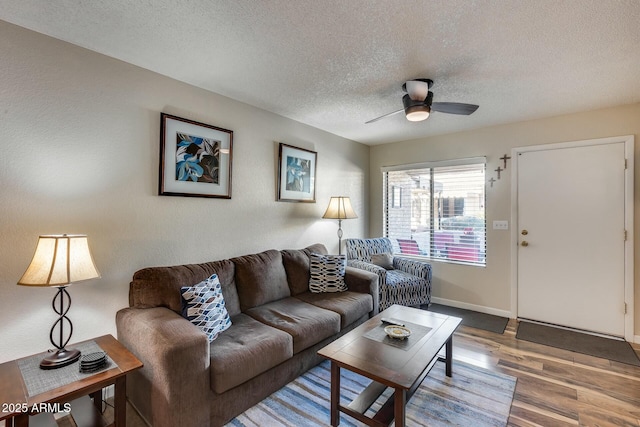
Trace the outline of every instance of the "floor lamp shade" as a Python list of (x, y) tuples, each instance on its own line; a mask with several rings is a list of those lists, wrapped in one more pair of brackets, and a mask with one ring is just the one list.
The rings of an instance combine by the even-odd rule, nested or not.
[[(90, 252), (86, 235), (65, 235), (43, 235), (39, 237), (38, 243), (32, 260), (26, 271), (18, 282), (18, 285), (46, 287), (57, 287), (57, 291), (52, 304), (54, 311), (60, 316), (51, 329), (50, 334), (50, 341), (58, 350), (45, 358), (40, 365), (42, 369), (52, 369), (62, 367), (74, 362), (79, 359), (81, 353), (77, 350), (69, 350), (65, 348), (71, 337), (73, 329), (70, 319), (66, 316), (71, 304), (71, 299), (66, 287), (71, 284), (100, 277)], [(57, 342), (54, 338), (56, 327), (59, 333)], [(65, 321), (69, 328), (68, 335), (65, 335)]]
[(352, 207), (351, 202), (349, 197), (341, 196), (337, 196), (335, 197), (331, 197), (329, 204), (323, 216), (326, 219), (338, 219), (339, 226), (338, 230), (339, 246), (339, 254), (341, 254), (341, 241), (343, 234), (341, 226), (341, 221), (344, 219), (353, 219), (358, 217)]
[(323, 216), (323, 218), (328, 219), (353, 219), (357, 217), (352, 207), (351, 202), (349, 197), (340, 196), (338, 197), (331, 197), (328, 207)]

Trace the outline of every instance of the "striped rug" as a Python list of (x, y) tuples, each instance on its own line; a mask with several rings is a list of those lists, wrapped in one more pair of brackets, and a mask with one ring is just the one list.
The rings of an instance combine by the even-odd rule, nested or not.
[[(506, 426), (516, 383), (516, 378), (503, 374), (493, 372), (458, 361), (454, 361), (452, 379), (444, 375), (444, 363), (437, 363), (407, 405), (407, 426), (472, 426), (476, 427), (491, 426)], [(294, 427), (329, 426), (330, 366), (329, 362), (325, 361), (228, 423), (226, 427), (274, 427), (279, 426)], [(341, 389), (341, 400), (343, 404), (348, 403), (368, 385), (370, 380), (342, 368)], [(365, 425), (341, 413), (340, 426), (351, 427)], [(371, 409), (376, 409), (381, 406), (380, 402), (393, 391), (388, 389)]]

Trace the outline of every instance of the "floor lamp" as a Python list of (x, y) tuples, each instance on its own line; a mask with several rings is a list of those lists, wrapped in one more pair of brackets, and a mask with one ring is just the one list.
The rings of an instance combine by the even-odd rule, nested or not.
[(349, 197), (341, 196), (337, 196), (335, 197), (331, 197), (328, 207), (323, 216), (326, 219), (337, 219), (339, 225), (338, 229), (339, 247), (339, 254), (341, 254), (341, 242), (343, 234), (341, 226), (341, 221), (344, 219), (353, 219), (357, 217), (352, 207)]
[[(65, 349), (74, 330), (71, 321), (66, 315), (70, 308), (71, 299), (66, 287), (74, 283), (100, 277), (99, 273), (96, 268), (90, 252), (86, 235), (46, 235), (40, 236), (33, 259), (18, 284), (25, 286), (56, 287), (57, 291), (51, 306), (59, 317), (52, 327), (50, 333), (50, 341), (57, 350), (43, 359), (40, 365), (41, 369), (56, 369), (73, 363), (80, 358), (80, 351), (76, 349)], [(69, 326), (68, 334), (65, 334), (65, 321)], [(57, 341), (53, 336), (58, 328)]]

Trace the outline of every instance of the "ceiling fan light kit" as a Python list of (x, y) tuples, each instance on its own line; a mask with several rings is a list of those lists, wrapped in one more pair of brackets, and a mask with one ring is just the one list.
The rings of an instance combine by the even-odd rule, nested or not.
[(384, 115), (368, 121), (364, 124), (372, 123), (381, 119), (404, 111), (408, 121), (423, 121), (427, 119), (432, 111), (460, 115), (470, 115), (478, 109), (479, 105), (450, 102), (439, 102), (433, 103), (433, 93), (429, 90), (433, 84), (433, 80), (429, 79), (416, 79), (405, 82), (402, 86), (402, 90), (406, 92), (402, 100), (404, 108)]
[[(403, 96), (403, 102), (406, 119), (414, 122), (426, 120), (429, 116), (431, 111), (431, 107), (423, 100), (412, 100), (408, 94)], [(429, 92), (432, 98), (433, 93)]]

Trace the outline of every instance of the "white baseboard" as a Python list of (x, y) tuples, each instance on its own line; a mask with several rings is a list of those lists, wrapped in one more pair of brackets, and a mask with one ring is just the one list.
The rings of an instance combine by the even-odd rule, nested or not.
[(640, 344), (640, 335), (635, 335), (634, 334), (633, 343), (638, 344)]
[(502, 310), (494, 308), (471, 304), (458, 301), (450, 300), (436, 297), (432, 297), (431, 302), (438, 304), (459, 308), (464, 309), (470, 310), (493, 315), (509, 318), (511, 318), (511, 312), (508, 310)]

